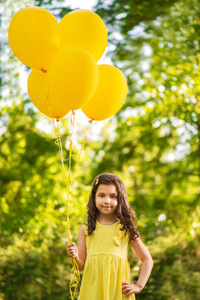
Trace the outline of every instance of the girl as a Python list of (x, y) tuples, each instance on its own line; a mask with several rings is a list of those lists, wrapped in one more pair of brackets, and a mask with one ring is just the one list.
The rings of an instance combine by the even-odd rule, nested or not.
[[(127, 298), (130, 300), (135, 300), (135, 294), (140, 293), (144, 287), (150, 275), (153, 264), (152, 259), (147, 249), (142, 242), (139, 234), (134, 223), (135, 215), (128, 203), (125, 186), (119, 177), (109, 173), (98, 175), (94, 182), (87, 207), (88, 213), (87, 223), (82, 226), (78, 234), (77, 247), (75, 243), (68, 245), (67, 250), (68, 255), (75, 258), (80, 271), (84, 270), (80, 292), (79, 300), (119, 300)], [(142, 263), (140, 274), (136, 283), (131, 282), (130, 267), (127, 258), (127, 253), (130, 244), (134, 250)]]

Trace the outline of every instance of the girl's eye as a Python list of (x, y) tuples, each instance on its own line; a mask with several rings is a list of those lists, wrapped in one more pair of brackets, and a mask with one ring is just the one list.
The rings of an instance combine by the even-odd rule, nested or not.
[(105, 196), (102, 194), (98, 196), (101, 197), (101, 198)]
[(112, 194), (111, 198), (117, 198), (117, 196), (113, 195)]

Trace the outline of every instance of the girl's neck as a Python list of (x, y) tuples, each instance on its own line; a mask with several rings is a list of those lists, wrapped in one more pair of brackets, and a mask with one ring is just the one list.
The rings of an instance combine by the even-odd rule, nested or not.
[(111, 216), (113, 217), (109, 216), (103, 216), (99, 215), (97, 219), (98, 222), (103, 225), (111, 225), (115, 223), (116, 223), (117, 220), (116, 216)]

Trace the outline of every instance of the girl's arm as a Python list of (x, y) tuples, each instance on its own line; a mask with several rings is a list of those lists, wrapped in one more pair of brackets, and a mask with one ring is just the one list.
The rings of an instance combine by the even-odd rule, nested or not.
[(140, 274), (136, 284), (137, 285), (143, 289), (150, 276), (153, 265), (153, 261), (151, 256), (149, 252), (145, 246), (142, 242), (140, 238), (138, 239), (129, 241), (135, 251), (136, 253), (136, 254), (142, 263)]
[(69, 244), (67, 248), (67, 252), (69, 256), (74, 257), (78, 265), (79, 271), (82, 271), (84, 268), (86, 257), (86, 237), (84, 231), (84, 227), (82, 226), (78, 234), (77, 241), (77, 247), (75, 243)]
[(143, 289), (145, 285), (148, 280), (149, 276), (150, 276), (153, 265), (153, 261), (149, 252), (145, 246), (142, 242), (140, 238), (139, 238), (135, 240), (131, 240), (130, 243), (134, 250), (135, 250), (136, 254), (142, 263), (142, 264), (139, 277), (136, 283), (136, 284), (124, 282), (122, 284), (122, 293), (128, 292), (127, 293), (126, 297), (132, 293), (139, 293)]

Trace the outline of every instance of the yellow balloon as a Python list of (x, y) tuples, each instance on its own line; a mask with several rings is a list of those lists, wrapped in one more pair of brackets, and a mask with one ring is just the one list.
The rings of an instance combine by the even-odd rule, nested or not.
[(113, 66), (105, 64), (101, 64), (103, 65), (99, 65), (99, 84), (95, 93), (91, 100), (81, 109), (87, 117), (91, 119), (99, 121), (104, 120), (112, 116), (119, 111), (123, 104), (126, 98), (127, 94), (127, 83), (125, 78), (122, 72), (117, 68)]
[(53, 118), (58, 119), (63, 117), (67, 115), (70, 110), (67, 106), (62, 105), (57, 99), (58, 98), (54, 98), (49, 87), (48, 79), (47, 77), (47, 73), (45, 73), (40, 70), (32, 70), (29, 76), (28, 83), (28, 92), (31, 100), (38, 110), (47, 116)]
[(61, 21), (59, 25), (60, 29), (61, 41), (61, 48), (72, 47), (79, 47), (85, 49), (91, 53), (95, 58), (98, 61), (103, 54), (106, 48), (108, 39), (107, 30), (105, 25), (102, 19), (95, 13), (91, 11), (83, 9), (79, 9), (71, 12), (66, 15)]
[(75, 110), (79, 109), (89, 101), (93, 95), (97, 87), (99, 79), (99, 72), (97, 64), (93, 56), (87, 51), (81, 48), (77, 48), (69, 47), (70, 48), (61, 49), (55, 56), (52, 60), (50, 64), (47, 72), (52, 93), (63, 105), (67, 105), (71, 110)]
[(60, 46), (59, 24), (56, 19), (51, 13), (44, 9), (40, 7), (29, 7), (21, 10), (17, 13), (15, 15), (11, 21), (8, 32), (8, 36), (10, 45), (12, 50), (19, 60), (26, 65), (31, 68), (36, 69), (46, 69), (48, 66), (51, 60), (58, 50)]

